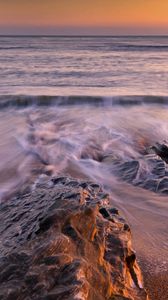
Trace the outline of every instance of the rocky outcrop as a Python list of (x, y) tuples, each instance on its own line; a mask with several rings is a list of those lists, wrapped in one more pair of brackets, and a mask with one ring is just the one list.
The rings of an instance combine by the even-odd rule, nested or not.
[[(126, 161), (119, 158), (117, 158), (112, 155), (108, 155), (103, 158), (102, 163), (108, 166), (110, 172), (120, 179), (134, 185), (134, 186), (138, 186), (145, 189), (150, 190), (156, 193), (163, 194), (168, 194), (168, 166), (163, 158), (163, 153), (162, 156), (162, 160), (160, 155), (158, 153), (159, 157), (155, 154), (147, 154), (135, 159), (130, 159)], [(164, 152), (165, 158), (168, 153)]]
[(99, 185), (89, 182), (80, 181), (64, 177), (37, 183), (31, 193), (21, 195), (1, 205), (0, 214), (1, 225), (0, 230), (1, 241), (0, 276), (0, 300), (7, 300), (54, 300), (73, 299), (102, 300), (106, 299), (113, 300), (144, 300), (148, 298), (142, 286), (141, 273), (136, 260), (136, 256), (131, 245), (131, 235), (130, 228), (120, 216), (117, 209), (113, 208), (109, 205), (109, 196), (103, 192)]

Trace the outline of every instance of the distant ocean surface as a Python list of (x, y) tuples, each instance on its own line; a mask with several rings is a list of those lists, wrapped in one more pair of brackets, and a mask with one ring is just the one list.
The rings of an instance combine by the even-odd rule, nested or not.
[(123, 95), (168, 95), (168, 37), (150, 36), (141, 37), (137, 36), (127, 37), (49, 37), (42, 36), (28, 37), (5, 37), (0, 36), (0, 95), (13, 95), (17, 94), (32, 95), (90, 95), (102, 96)]

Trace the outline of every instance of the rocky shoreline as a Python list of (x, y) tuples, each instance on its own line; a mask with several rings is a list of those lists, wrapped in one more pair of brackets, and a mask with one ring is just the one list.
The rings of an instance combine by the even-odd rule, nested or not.
[(69, 177), (55, 177), (36, 184), (32, 192), (20, 195), (5, 203), (1, 204), (0, 215), (1, 224), (0, 229), (1, 240), (0, 255), (0, 300), (53, 300), (57, 299), (104, 300), (147, 300), (148, 297), (143, 287), (142, 275), (136, 259), (136, 254), (132, 248), (130, 227), (120, 215), (117, 209), (110, 206), (109, 195), (105, 193), (99, 185), (91, 182), (73, 179)]

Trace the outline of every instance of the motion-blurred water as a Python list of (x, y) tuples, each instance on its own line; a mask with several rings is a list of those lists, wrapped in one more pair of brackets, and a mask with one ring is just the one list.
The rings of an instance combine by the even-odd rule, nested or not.
[[(34, 181), (42, 180), (48, 176), (65, 174), (79, 178), (86, 178), (98, 182), (110, 193), (112, 204), (119, 208), (132, 226), (135, 238), (136, 248), (142, 256), (149, 256), (154, 265), (154, 258), (160, 262), (155, 265), (157, 272), (167, 270), (168, 230), (168, 194), (160, 194), (158, 189), (161, 179), (152, 170), (145, 160), (146, 150), (157, 142), (168, 141), (168, 37), (18, 37), (0, 37), (0, 176), (0, 198), (4, 201), (17, 193), (26, 186), (34, 187)], [(139, 169), (133, 181), (128, 183), (116, 174), (113, 167), (115, 160), (128, 163), (132, 161), (139, 161)], [(147, 178), (156, 183), (156, 190), (146, 189), (136, 184), (140, 178)], [(168, 170), (165, 165), (163, 177), (167, 179)], [(156, 160), (156, 156), (150, 158)]]

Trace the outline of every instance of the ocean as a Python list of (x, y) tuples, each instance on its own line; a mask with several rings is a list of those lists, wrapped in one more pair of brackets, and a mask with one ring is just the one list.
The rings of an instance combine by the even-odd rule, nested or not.
[(168, 37), (156, 37), (152, 36), (140, 37), (50, 37), (44, 36), (36, 37), (0, 37), (0, 93), (14, 95), (14, 94), (39, 95), (97, 95), (101, 96), (124, 95), (168, 95)]
[(162, 160), (153, 153), (151, 147), (157, 143), (167, 143), (168, 139), (168, 37), (157, 36), (91, 37), (59, 37), (51, 36), (18, 37), (0, 36), (0, 43), (0, 190), (1, 201), (6, 201), (13, 197), (17, 197), (20, 191), (33, 189), (35, 184), (51, 176), (62, 176), (66, 175), (98, 182), (110, 195), (112, 204), (120, 210), (131, 226), (133, 234), (135, 247), (140, 258), (147, 261), (144, 270), (158, 273), (168, 271), (167, 253), (168, 249), (168, 167)]

